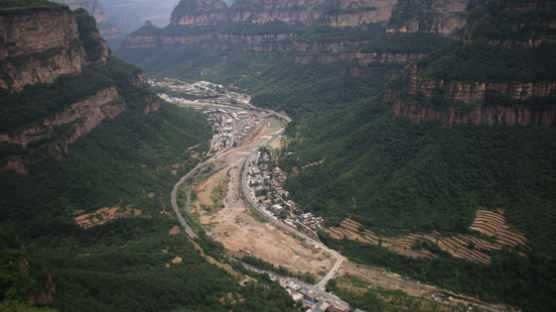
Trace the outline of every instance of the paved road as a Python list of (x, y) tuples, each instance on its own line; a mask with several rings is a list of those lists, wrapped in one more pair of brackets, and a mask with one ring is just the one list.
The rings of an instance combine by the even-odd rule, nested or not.
[[(262, 208), (258, 204), (250, 193), (247, 182), (247, 177), (249, 168), (248, 163), (255, 158), (259, 147), (265, 145), (268, 141), (260, 143), (250, 156), (246, 160), (242, 176), (242, 188), (245, 196), (253, 208), (264, 218), (276, 226), (281, 228), (308, 242), (313, 245), (324, 250), (333, 256), (336, 260), (330, 271), (326, 274), (324, 278), (317, 283), (314, 288), (320, 291), (324, 291), (325, 287), (329, 280), (335, 276), (340, 268), (344, 260), (341, 254), (334, 250), (330, 249), (319, 241), (315, 240), (307, 235), (301, 232), (289, 225), (276, 219), (269, 214)], [(282, 129), (275, 134), (278, 135), (284, 131), (284, 129)]]
[[(211, 161), (213, 161), (224, 156), (233, 150), (231, 148), (227, 148), (217, 153), (206, 160), (198, 164), (185, 175), (180, 178), (180, 179), (174, 186), (171, 193), (171, 201), (172, 207), (180, 223), (189, 237), (197, 239), (199, 237), (192, 231), (190, 227), (184, 219), (178, 209), (177, 202), (178, 189), (184, 182), (201, 168)], [(273, 115), (279, 118), (281, 118), (290, 123), (291, 119), (283, 114), (277, 113), (271, 110), (259, 108), (250, 105), (244, 107), (255, 110), (267, 112), (269, 116)], [(280, 129), (281, 134), (285, 129)], [(255, 151), (258, 150), (258, 146), (256, 146)], [(228, 107), (232, 108), (235, 106), (230, 106)], [(212, 141), (211, 144), (212, 147)]]
[(296, 278), (284, 276), (272, 271), (264, 270), (242, 262), (242, 264), (245, 268), (249, 270), (260, 274), (265, 273), (272, 277), (276, 278), (279, 280), (288, 284), (292, 282), (304, 288), (312, 290), (314, 297), (319, 298), (324, 298), (325, 301), (338, 307), (338, 306), (348, 308), (350, 305), (337, 296), (333, 294), (319, 289), (315, 289), (314, 285), (308, 284)]
[[(330, 249), (319, 241), (314, 239), (292, 227), (272, 217), (257, 204), (249, 192), (247, 185), (248, 162), (255, 157), (259, 148), (269, 142), (274, 136), (271, 139), (238, 148), (228, 148), (217, 153), (194, 167), (175, 184), (171, 193), (171, 201), (173, 209), (180, 223), (188, 235), (192, 238), (197, 239), (198, 237), (191, 229), (182, 216), (177, 207), (177, 195), (179, 187), (190, 177), (194, 174), (201, 168), (210, 162), (218, 159), (232, 152), (240, 153), (246, 155), (250, 155), (246, 159), (241, 181), (243, 192), (245, 196), (254, 209), (263, 217), (271, 223), (324, 250), (333, 256), (336, 260), (330, 271), (326, 274), (324, 278), (314, 285), (305, 285), (316, 293), (339, 302), (345, 306), (349, 306), (339, 298), (329, 293), (325, 293), (325, 287), (328, 281), (334, 277), (338, 272), (343, 263), (344, 259), (341, 254), (334, 250)], [(485, 303), (475, 299), (447, 292), (454, 295), (453, 302), (465, 304), (471, 304), (485, 310), (494, 312), (503, 311), (513, 311), (510, 307)], [(383, 281), (389, 278), (394, 282), (403, 281), (407, 287), (406, 283), (419, 285), (427, 290), (421, 296), (425, 298), (425, 293), (431, 293), (435, 291), (445, 291), (430, 286), (408, 281), (382, 273), (374, 277)], [(288, 117), (270, 110), (252, 107), (245, 107), (267, 112), (266, 118), (273, 115), (289, 122), (292, 120)], [(284, 128), (274, 134), (277, 135), (283, 133)], [(301, 285), (304, 283), (295, 279), (295, 281)], [(241, 152), (242, 149), (250, 151), (248, 152)], [(294, 279), (283, 277), (287, 279), (294, 280)]]

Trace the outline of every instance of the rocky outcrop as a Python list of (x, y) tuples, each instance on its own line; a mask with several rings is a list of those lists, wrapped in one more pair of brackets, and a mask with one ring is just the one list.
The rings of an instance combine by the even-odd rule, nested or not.
[(157, 112), (160, 108), (160, 100), (158, 97), (154, 97), (150, 96), (145, 99), (146, 104), (143, 110), (144, 114), (148, 114), (152, 112)]
[(367, 23), (377, 23), (386, 22), (390, 19), (393, 9), (398, 1), (399, 0), (362, 0), (358, 1), (340, 0), (338, 4), (338, 9), (331, 13), (324, 13), (321, 19), (324, 23), (334, 27), (357, 27)]
[(212, 25), (227, 22), (248, 22), (258, 24), (280, 21), (289, 24), (299, 23), (311, 24), (317, 21), (322, 24), (326, 24), (336, 27), (355, 27), (367, 23), (374, 23), (385, 22), (389, 20), (392, 10), (397, 0), (357, 0), (353, 1), (345, 0), (334, 1), (330, 0), (238, 0), (229, 8), (220, 0), (203, 1), (199, 0), (182, 0), (172, 14), (171, 24), (176, 25), (201, 26)]
[(227, 21), (226, 4), (221, 0), (182, 0), (176, 7), (173, 12), (170, 20), (170, 24), (175, 25), (200, 26), (213, 25)]
[(21, 174), (27, 174), (29, 173), (25, 163), (23, 159), (8, 159), (1, 165), (0, 166), (0, 171), (14, 171)]
[[(470, 20), (466, 26), (462, 39), (463, 43), (468, 43), (478, 36), (485, 36), (489, 39), (489, 44), (507, 48), (531, 48), (540, 46), (543, 42), (552, 43), (556, 43), (556, 36), (554, 31), (556, 28), (556, 19), (553, 14), (548, 13), (554, 6), (553, 1), (537, 0), (530, 0), (528, 1), (517, 1), (503, 2), (499, 1), (493, 2), (484, 8), (482, 14), (478, 14), (474, 19)], [(534, 11), (544, 11), (544, 14), (529, 14)], [(490, 29), (485, 33), (484, 29)]]
[(31, 127), (16, 133), (0, 133), (0, 142), (4, 142), (18, 144), (25, 147), (32, 142), (47, 138), (53, 133), (54, 127), (74, 122), (74, 131), (67, 139), (62, 146), (62, 150), (66, 150), (68, 145), (73, 142), (82, 135), (89, 132), (106, 118), (113, 118), (125, 110), (125, 103), (122, 101), (111, 103), (118, 99), (118, 94), (115, 88), (111, 87), (100, 91), (86, 99), (75, 103), (61, 112), (57, 113), (43, 121), (40, 126)]
[(31, 305), (45, 305), (50, 303), (54, 300), (54, 296), (56, 292), (56, 286), (54, 283), (50, 274), (48, 274), (46, 281), (44, 281), (43, 289), (33, 296), (31, 300)]
[(466, 113), (458, 113), (454, 108), (444, 109), (437, 109), (430, 107), (419, 106), (412, 104), (408, 104), (401, 100), (397, 100), (393, 113), (395, 117), (405, 117), (414, 122), (428, 122), (435, 121), (439, 122), (444, 126), (451, 126), (459, 124), (490, 125), (489, 126), (499, 125), (512, 126), (518, 125), (525, 126), (534, 125), (548, 127), (553, 126), (556, 116), (556, 108), (548, 107), (550, 108), (530, 109), (523, 107), (485, 106), (476, 108)]
[(373, 63), (389, 64), (390, 63), (404, 63), (421, 58), (424, 54), (416, 53), (385, 53), (371, 52), (367, 53), (359, 52), (345, 52), (347, 53), (325, 54), (291, 54), (287, 57), (296, 63), (305, 64), (312, 62), (331, 63), (341, 61), (355, 61), (360, 64), (365, 65)]
[(54, 0), (54, 1), (68, 5), (71, 10), (75, 10), (81, 8), (85, 9), (90, 15), (94, 17), (97, 23), (104, 23), (108, 21), (108, 17), (103, 8), (101, 3), (97, 0)]
[(122, 36), (122, 32), (120, 28), (115, 24), (110, 21), (108, 15), (105, 11), (101, 3), (97, 0), (54, 0), (57, 2), (62, 3), (68, 5), (71, 10), (75, 10), (81, 8), (85, 9), (91, 16), (95, 18), (97, 24), (100, 32), (103, 38), (108, 39), (117, 39)]
[(87, 63), (85, 53), (79, 42), (79, 35), (76, 23), (69, 9), (62, 7), (39, 9), (32, 10), (20, 9), (0, 10), (0, 35), (3, 42), (0, 46), (0, 62), (1, 66), (0, 87), (16, 91), (20, 90), (26, 85), (31, 84), (52, 82), (57, 77), (63, 74), (76, 74), (81, 72), (82, 66)]
[(290, 33), (278, 34), (248, 35), (225, 34), (217, 33), (206, 33), (202, 34), (189, 36), (169, 36), (137, 35), (128, 36), (123, 43), (122, 46), (127, 49), (142, 49), (151, 48), (174, 49), (187, 49), (201, 47), (219, 50), (228, 50), (235, 47), (243, 51), (252, 51), (256, 52), (271, 51), (282, 51), (286, 49), (281, 43), (283, 41), (296, 38), (296, 34)]
[(389, 27), (386, 32), (390, 34), (399, 33), (408, 33), (421, 32), (445, 34), (457, 37), (461, 30), (465, 27), (467, 19), (471, 11), (487, 3), (490, 0), (442, 0), (438, 1), (422, 0), (399, 0), (392, 13), (392, 18), (389, 23)]
[[(47, 155), (52, 155), (58, 157), (68, 153), (68, 147), (80, 137), (90, 132), (102, 122), (106, 118), (114, 118), (126, 110), (126, 103), (119, 97), (115, 87), (111, 87), (100, 91), (86, 99), (75, 103), (61, 112), (57, 113), (46, 119), (38, 126), (25, 129), (16, 133), (0, 133), (0, 142), (12, 143), (20, 145), (25, 148), (30, 143), (49, 138), (53, 134), (55, 127), (70, 124), (72, 124), (72, 131), (68, 136), (57, 142), (55, 146), (51, 147), (37, 155), (33, 157), (7, 159), (0, 168), (0, 170), (12, 170), (24, 174), (28, 173), (26, 165)], [(160, 105), (156, 100), (149, 98), (145, 109), (145, 113), (157, 111)]]
[(533, 97), (546, 97), (556, 95), (556, 81), (548, 82), (529, 82), (525, 83), (521, 82), (467, 82), (457, 81), (429, 80), (414, 76), (411, 78), (408, 92), (413, 95), (423, 95), (428, 98), (433, 98), (441, 89), (443, 97), (456, 101), (465, 102), (463, 103), (483, 102), (489, 92), (494, 92), (505, 97), (517, 100), (526, 100)]

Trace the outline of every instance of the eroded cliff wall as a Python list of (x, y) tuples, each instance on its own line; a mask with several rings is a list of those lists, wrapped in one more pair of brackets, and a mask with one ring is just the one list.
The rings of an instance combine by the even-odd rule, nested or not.
[(19, 9), (0, 10), (0, 36), (2, 40), (0, 46), (0, 63), (2, 75), (0, 77), (0, 87), (16, 91), (20, 90), (26, 85), (31, 84), (52, 82), (55, 78), (63, 74), (76, 74), (81, 72), (82, 67), (86, 62), (85, 53), (79, 41), (79, 35), (77, 25), (69, 9), (60, 6), (51, 8), (27, 10)]

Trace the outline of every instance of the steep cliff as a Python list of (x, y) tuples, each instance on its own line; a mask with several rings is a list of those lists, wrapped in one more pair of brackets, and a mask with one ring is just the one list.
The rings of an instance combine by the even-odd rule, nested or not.
[(20, 90), (26, 85), (30, 84), (51, 82), (57, 77), (63, 74), (77, 74), (81, 72), (82, 66), (86, 64), (86, 55), (80, 41), (77, 24), (72, 14), (67, 7), (59, 6), (50, 7), (20, 8), (21, 9), (0, 8), (0, 35), (2, 39), (0, 46), (0, 64), (1, 68), (0, 87), (16, 91)]
[(70, 12), (66, 6), (47, 4), (30, 7), (0, 7), (0, 30), (3, 39), (0, 52), (2, 74), (0, 82), (1, 103), (0, 142), (4, 148), (0, 157), (1, 168), (26, 173), (26, 165), (49, 155), (60, 157), (67, 152), (69, 145), (101, 124), (103, 120), (115, 118), (127, 109), (126, 101), (131, 99), (134, 106), (146, 113), (158, 110), (159, 104), (145, 87), (145, 78), (141, 71), (113, 58), (97, 29), (95, 20), (83, 8)]
[(221, 0), (211, 0), (207, 1), (201, 0), (181, 0), (172, 13), (170, 23), (173, 25), (180, 25), (199, 26), (212, 25), (227, 21), (227, 15), (226, 4)]
[(91, 16), (95, 18), (96, 22), (100, 24), (108, 21), (107, 15), (103, 8), (101, 3), (97, 0), (55, 0), (68, 6), (71, 10), (75, 10), (81, 8), (85, 9)]
[(463, 123), (481, 124), (526, 125), (553, 126), (554, 120), (556, 90), (555, 57), (553, 52), (556, 47), (553, 36), (556, 16), (550, 8), (549, 1), (495, 1), (476, 11), (470, 17), (461, 43), (446, 48), (427, 57), (406, 70), (406, 84), (396, 103), (394, 116), (404, 116), (414, 121), (439, 121), (444, 125)]
[[(220, 0), (203, 1), (197, 0), (184, 0), (179, 3), (172, 15), (171, 25), (163, 29), (148, 24), (126, 37), (118, 52), (125, 58), (136, 59), (135, 54), (143, 54), (147, 49), (182, 50), (207, 49), (221, 51), (264, 52), (276, 52), (287, 54), (287, 59), (304, 64), (311, 62), (331, 63), (338, 62), (355, 62), (364, 66), (371, 63), (402, 64), (415, 60), (447, 43), (446, 39), (439, 35), (422, 32), (418, 33), (387, 35), (385, 25), (392, 17), (392, 12), (399, 0), (303, 0), (295, 1), (269, 0), (241, 0), (228, 7)], [(433, 7), (439, 11), (444, 7)], [(147, 64), (137, 63), (143, 67)]]
[(195, 26), (212, 25), (225, 22), (248, 22), (258, 24), (280, 21), (289, 24), (299, 23), (310, 24), (316, 22), (337, 27), (356, 27), (366, 23), (374, 23), (385, 22), (389, 20), (392, 10), (397, 0), (361, 0), (355, 1), (341, 0), (337, 1), (329, 0), (298, 0), (294, 1), (276, 0), (237, 0), (229, 9), (222, 0), (203, 1), (197, 0), (182, 0), (172, 14), (171, 25), (186, 25)]
[(420, 0), (399, 0), (392, 13), (392, 17), (388, 26), (388, 33), (411, 33), (421, 31), (421, 32), (438, 33), (454, 36), (458, 36), (459, 32), (463, 29), (466, 24), (466, 20), (471, 11), (487, 3), (490, 0), (444, 0), (440, 1)]
[(356, 1), (340, 0), (335, 8), (329, 9), (322, 14), (321, 19), (322, 23), (335, 27), (357, 27), (367, 23), (380, 23), (387, 22), (391, 17), (392, 12), (398, 0), (362, 0)]
[(122, 32), (120, 28), (117, 24), (110, 20), (109, 15), (105, 11), (101, 3), (97, 0), (54, 0), (57, 2), (62, 3), (68, 6), (72, 10), (76, 10), (80, 8), (84, 9), (95, 19), (102, 37), (106, 39), (117, 39), (122, 36)]

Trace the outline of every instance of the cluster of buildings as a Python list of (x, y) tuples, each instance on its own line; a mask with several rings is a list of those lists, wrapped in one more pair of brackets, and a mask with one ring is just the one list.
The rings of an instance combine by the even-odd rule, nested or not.
[(316, 231), (322, 228), (324, 223), (324, 219), (321, 217), (316, 217), (310, 212), (307, 213), (299, 215), (299, 220), (304, 226), (308, 227), (314, 231)]
[[(210, 153), (215, 153), (224, 149), (239, 145), (259, 123), (260, 119), (252, 115), (245, 111), (239, 111), (226, 108), (218, 108), (218, 104), (230, 105), (241, 104), (248, 104), (250, 100), (249, 96), (235, 92), (228, 91), (231, 87), (227, 87), (209, 82), (201, 81), (192, 84), (175, 79), (164, 78), (161, 82), (149, 79), (149, 83), (154, 87), (160, 87), (188, 97), (198, 97), (203, 100), (192, 100), (177, 96), (171, 96), (165, 93), (157, 93), (158, 96), (168, 102), (180, 105), (193, 105), (197, 111), (200, 111), (207, 116), (207, 120), (212, 126), (215, 134), (211, 143)], [(202, 109), (194, 104), (201, 104)]]
[(306, 213), (297, 215), (297, 207), (295, 202), (290, 199), (290, 195), (288, 191), (283, 189), (283, 185), (287, 179), (286, 175), (282, 169), (276, 166), (272, 166), (268, 152), (262, 148), (258, 153), (257, 157), (248, 163), (248, 185), (253, 191), (255, 198), (263, 208), (267, 210), (285, 223), (295, 228), (299, 225), (311, 231), (317, 231), (324, 226), (324, 219), (321, 217), (316, 217), (311, 213)]
[(239, 145), (260, 122), (258, 118), (244, 111), (234, 112), (227, 109), (216, 109), (214, 110), (205, 110), (201, 111), (207, 116), (207, 119), (212, 126), (215, 133), (212, 140), (210, 152), (217, 152), (226, 148)]
[[(307, 312), (345, 312), (350, 311), (349, 307), (346, 307), (346, 304), (339, 301), (337, 297), (331, 295), (325, 292), (320, 291), (316, 291), (309, 285), (304, 284), (301, 282), (297, 282), (292, 279), (285, 279), (270, 273), (269, 275), (272, 281), (278, 281), (281, 287), (291, 296), (295, 303), (301, 306)], [(364, 312), (358, 309), (357, 308), (354, 312)]]
[(237, 92), (237, 87), (229, 86), (225, 86), (205, 81), (200, 81), (193, 83), (186, 82), (176, 79), (165, 78), (160, 81), (152, 79), (148, 79), (148, 82), (152, 87), (162, 89), (169, 93), (180, 95), (178, 96), (172, 96), (172, 100), (184, 102), (188, 100), (201, 100), (207, 104), (238, 105), (249, 105), (250, 101), (250, 97), (248, 95)]

